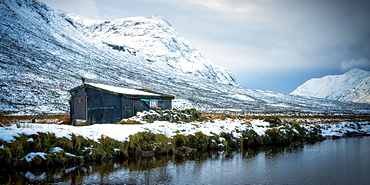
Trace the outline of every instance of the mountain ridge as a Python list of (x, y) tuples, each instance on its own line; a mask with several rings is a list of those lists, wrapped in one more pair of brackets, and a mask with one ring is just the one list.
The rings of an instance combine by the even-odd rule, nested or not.
[(79, 23), (82, 28), (89, 37), (99, 40), (104, 43), (113, 47), (131, 50), (136, 54), (141, 53), (147, 62), (160, 62), (181, 70), (186, 73), (190, 73), (195, 75), (200, 76), (222, 83), (238, 86), (234, 76), (231, 72), (219, 66), (214, 64), (195, 49), (193, 45), (181, 36), (178, 33), (165, 18), (158, 16), (121, 18), (114, 20), (95, 20), (74, 14), (67, 14), (72, 18)]

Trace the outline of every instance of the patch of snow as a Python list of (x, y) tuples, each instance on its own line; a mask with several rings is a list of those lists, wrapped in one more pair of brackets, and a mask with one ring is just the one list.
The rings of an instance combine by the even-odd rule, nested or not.
[(53, 147), (55, 148), (51, 148), (49, 152), (52, 153), (58, 153), (64, 151), (62, 148), (58, 147)]
[(43, 152), (30, 152), (32, 153), (28, 153), (24, 158), (24, 160), (28, 161), (26, 162), (31, 162), (34, 158), (38, 156), (42, 158), (44, 160), (46, 160), (46, 156), (49, 155)]
[(25, 177), (30, 180), (33, 181), (41, 181), (46, 180), (47, 176), (46, 172), (44, 172), (40, 175), (36, 175), (31, 172), (27, 171), (29, 172), (26, 172)]
[(68, 156), (73, 157), (78, 157), (76, 155), (69, 153), (64, 153)]
[(92, 83), (87, 83), (87, 84), (98, 88), (103, 89), (114, 92), (122, 94), (131, 95), (138, 95), (153, 96), (160, 97), (161, 95), (149, 92), (148, 92), (141, 90), (125, 88), (112, 86), (108, 85)]
[(69, 173), (77, 169), (77, 167), (71, 167), (73, 168), (69, 168), (65, 170), (65, 173)]
[(185, 99), (177, 98), (173, 100), (172, 103), (173, 104), (173, 108), (181, 110), (187, 109), (191, 108), (196, 107), (194, 104), (187, 100)]
[(256, 101), (250, 97), (249, 97), (245, 95), (235, 94), (236, 95), (231, 95), (231, 97), (241, 100), (246, 101)]
[(116, 152), (120, 151), (120, 149), (114, 148), (115, 153)]

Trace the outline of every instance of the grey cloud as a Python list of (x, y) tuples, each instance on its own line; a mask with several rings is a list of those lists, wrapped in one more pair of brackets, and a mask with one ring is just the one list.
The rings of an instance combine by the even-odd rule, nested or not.
[(342, 61), (340, 65), (341, 70), (345, 72), (351, 69), (356, 68), (362, 69), (365, 70), (370, 70), (370, 61), (368, 59), (364, 58), (359, 58), (361, 59), (355, 59), (347, 61)]
[[(212, 1), (204, 0), (138, 0), (134, 1), (128, 0), (94, 0), (97, 9), (94, 13), (104, 19), (113, 19), (134, 16), (144, 16), (157, 15), (165, 17), (181, 35), (192, 42), (203, 54), (214, 62), (229, 69), (235, 73), (239, 82), (244, 82), (243, 86), (248, 87), (254, 78), (254, 84), (272, 82), (267, 84), (279, 84), (278, 86), (303, 83), (302, 79), (309, 78), (309, 74), (326, 74), (340, 73), (346, 68), (366, 66), (366, 60), (370, 60), (370, 1), (362, 0), (253, 0), (246, 1), (240, 0), (216, 0)], [(47, 2), (61, 4), (59, 0), (41, 0)], [(306, 78), (300, 78), (293, 75), (306, 74)], [(291, 78), (282, 75), (280, 74), (291, 74)], [(84, 3), (93, 0), (79, 0)], [(278, 88), (272, 86), (270, 90)], [(206, 4), (211, 2), (215, 4)]]
[(43, 2), (51, 7), (55, 9), (59, 9), (65, 11), (69, 13), (74, 13), (82, 15), (91, 18), (95, 19), (99, 19), (101, 16), (97, 6), (94, 0), (62, 0), (64, 1), (58, 0), (41, 0), (39, 1)]

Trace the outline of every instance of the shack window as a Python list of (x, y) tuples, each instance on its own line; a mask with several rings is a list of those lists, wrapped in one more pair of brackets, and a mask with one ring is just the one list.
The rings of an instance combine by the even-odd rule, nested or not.
[(150, 100), (150, 108), (158, 108), (159, 106), (159, 101), (157, 100)]
[(83, 98), (77, 98), (77, 102), (80, 102), (78, 103), (83, 102)]

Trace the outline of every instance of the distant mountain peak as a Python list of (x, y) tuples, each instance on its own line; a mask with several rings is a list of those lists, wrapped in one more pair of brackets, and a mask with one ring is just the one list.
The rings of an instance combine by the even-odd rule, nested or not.
[(361, 69), (355, 68), (354, 68), (350, 70), (345, 73), (345, 74), (350, 75), (355, 75), (364, 76), (368, 76), (370, 72), (370, 71), (366, 71)]
[(355, 68), (341, 75), (331, 75), (325, 76), (321, 78), (314, 78), (307, 81), (289, 94), (310, 97), (323, 98), (333, 100), (337, 100), (347, 102), (354, 102), (369, 103), (368, 98), (366, 97), (370, 96), (370, 71), (362, 70)]

